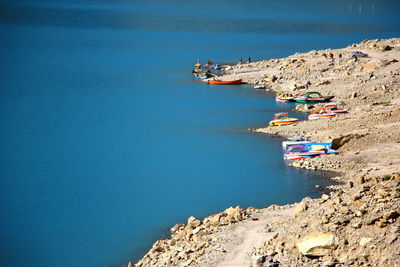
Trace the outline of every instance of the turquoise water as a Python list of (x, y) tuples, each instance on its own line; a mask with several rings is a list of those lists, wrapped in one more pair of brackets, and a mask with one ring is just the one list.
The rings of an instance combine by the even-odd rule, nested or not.
[(120, 266), (130, 260), (136, 260), (175, 223), (183, 222), (190, 216), (203, 217), (234, 205), (264, 207), (273, 203), (284, 204), (320, 194), (313, 185), (326, 183), (319, 173), (288, 168), (282, 160), (280, 139), (247, 132), (246, 128), (263, 126), (275, 112), (288, 110), (290, 106), (276, 104), (270, 94), (245, 86), (211, 86), (192, 80), (190, 69), (197, 59), (230, 62), (251, 56), (253, 60), (284, 56), (314, 49), (343, 47), (363, 39), (399, 37), (399, 1), (201, 1), (111, 1), (99, 0), (65, 1), (1, 1), (0, 32), (0, 79), (2, 83), (0, 99), (0, 195), (1, 239), (0, 266)]

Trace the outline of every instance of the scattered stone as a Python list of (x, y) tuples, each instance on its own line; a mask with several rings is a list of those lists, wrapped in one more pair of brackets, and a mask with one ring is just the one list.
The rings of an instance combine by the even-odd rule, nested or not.
[(322, 200), (326, 201), (330, 198), (329, 195), (325, 194), (324, 193), (321, 197)]
[[(319, 142), (333, 141), (332, 149), (339, 149), (340, 154), (295, 161), (291, 165), (307, 169), (335, 170), (344, 174), (337, 180), (341, 184), (325, 187), (334, 191), (318, 199), (308, 199), (292, 206), (295, 216), (289, 216), (285, 222), (265, 223), (262, 214), (264, 209), (248, 208), (244, 210), (232, 207), (201, 220), (191, 217), (186, 224), (172, 226), (170, 238), (155, 243), (151, 249), (135, 266), (203, 266), (215, 266), (215, 260), (225, 256), (241, 241), (236, 231), (250, 223), (261, 224), (259, 235), (275, 236), (250, 253), (263, 260), (262, 266), (317, 266), (394, 266), (400, 255), (400, 192), (399, 149), (400, 145), (399, 120), (400, 70), (396, 52), (400, 51), (400, 38), (385, 40), (368, 40), (357, 45), (358, 49), (315, 51), (311, 53), (302, 53), (283, 59), (275, 59), (229, 67), (229, 80), (240, 76), (234, 71), (241, 71), (246, 82), (257, 88), (267, 85), (271, 91), (283, 90), (303, 94), (307, 91), (319, 91), (325, 95), (335, 95), (335, 103), (348, 110), (349, 114), (340, 114), (331, 120), (316, 123), (306, 121), (293, 125), (265, 130), (257, 128), (253, 131), (267, 133), (277, 137), (298, 133), (292, 140), (301, 138)], [(305, 238), (315, 232), (322, 235), (332, 233), (334, 242), (314, 242), (313, 246), (304, 247), (310, 240)], [(358, 50), (369, 53), (371, 57), (350, 59), (348, 52)], [(269, 212), (278, 212), (290, 206), (274, 205), (265, 210)], [(331, 64), (321, 55), (333, 52), (335, 59)], [(312, 108), (308, 105), (297, 105), (296, 110), (307, 112)], [(381, 51), (384, 46), (389, 46), (392, 50)], [(344, 55), (340, 60), (337, 56), (339, 51)], [(258, 75), (258, 70), (262, 70), (262, 76)], [(318, 108), (324, 104), (314, 104)], [(298, 248), (303, 244), (302, 251)]]

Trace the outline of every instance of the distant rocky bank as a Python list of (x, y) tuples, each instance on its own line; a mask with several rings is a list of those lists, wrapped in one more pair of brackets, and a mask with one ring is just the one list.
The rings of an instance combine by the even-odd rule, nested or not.
[[(302, 121), (294, 125), (253, 129), (258, 133), (276, 135), (288, 138), (294, 136), (316, 141), (332, 141), (341, 153), (337, 155), (294, 161), (292, 167), (336, 171), (344, 174), (334, 179), (341, 181), (334, 191), (317, 199), (305, 198), (299, 203), (282, 206), (273, 205), (264, 209), (232, 207), (220, 213), (201, 219), (190, 217), (186, 224), (178, 224), (171, 228), (171, 238), (157, 241), (146, 255), (136, 264), (129, 263), (128, 266), (317, 266), (400, 266), (400, 49), (400, 38), (369, 40), (340, 49), (329, 49), (295, 54), (286, 58), (268, 60), (232, 66), (222, 78), (227, 80), (240, 79), (260, 90), (299, 92), (317, 91), (325, 95), (335, 95), (334, 102), (350, 111), (328, 120)], [(358, 50), (367, 53), (369, 57), (352, 57), (351, 52)], [(307, 104), (295, 108), (307, 112), (310, 108)], [(323, 54), (333, 54), (333, 59), (327, 58)]]

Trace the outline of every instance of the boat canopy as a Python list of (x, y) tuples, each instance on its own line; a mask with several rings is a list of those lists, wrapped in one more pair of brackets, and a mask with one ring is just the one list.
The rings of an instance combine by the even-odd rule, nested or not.
[(273, 120), (285, 119), (288, 118), (288, 113), (278, 113), (274, 115)]
[(304, 96), (307, 98), (321, 98), (323, 97), (321, 93), (317, 92), (307, 92)]
[(287, 153), (298, 153), (307, 152), (307, 147), (305, 145), (301, 144), (297, 145), (296, 145), (289, 147), (286, 152)]
[(312, 109), (311, 115), (316, 114), (323, 114), (330, 113), (328, 109), (325, 107), (319, 107), (321, 108), (317, 108), (313, 110)]

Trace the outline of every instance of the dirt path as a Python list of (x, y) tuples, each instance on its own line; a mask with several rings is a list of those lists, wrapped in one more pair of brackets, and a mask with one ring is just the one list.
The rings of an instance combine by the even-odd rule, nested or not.
[(260, 247), (262, 243), (271, 239), (277, 234), (274, 231), (274, 225), (287, 220), (293, 216), (294, 208), (288, 208), (281, 210), (269, 210), (265, 209), (260, 212), (259, 216), (257, 216), (258, 220), (254, 221), (248, 221), (236, 228), (236, 235), (243, 241), (231, 251), (227, 253), (223, 261), (217, 265), (217, 267), (240, 266), (249, 266), (251, 262), (250, 252), (254, 249)]

